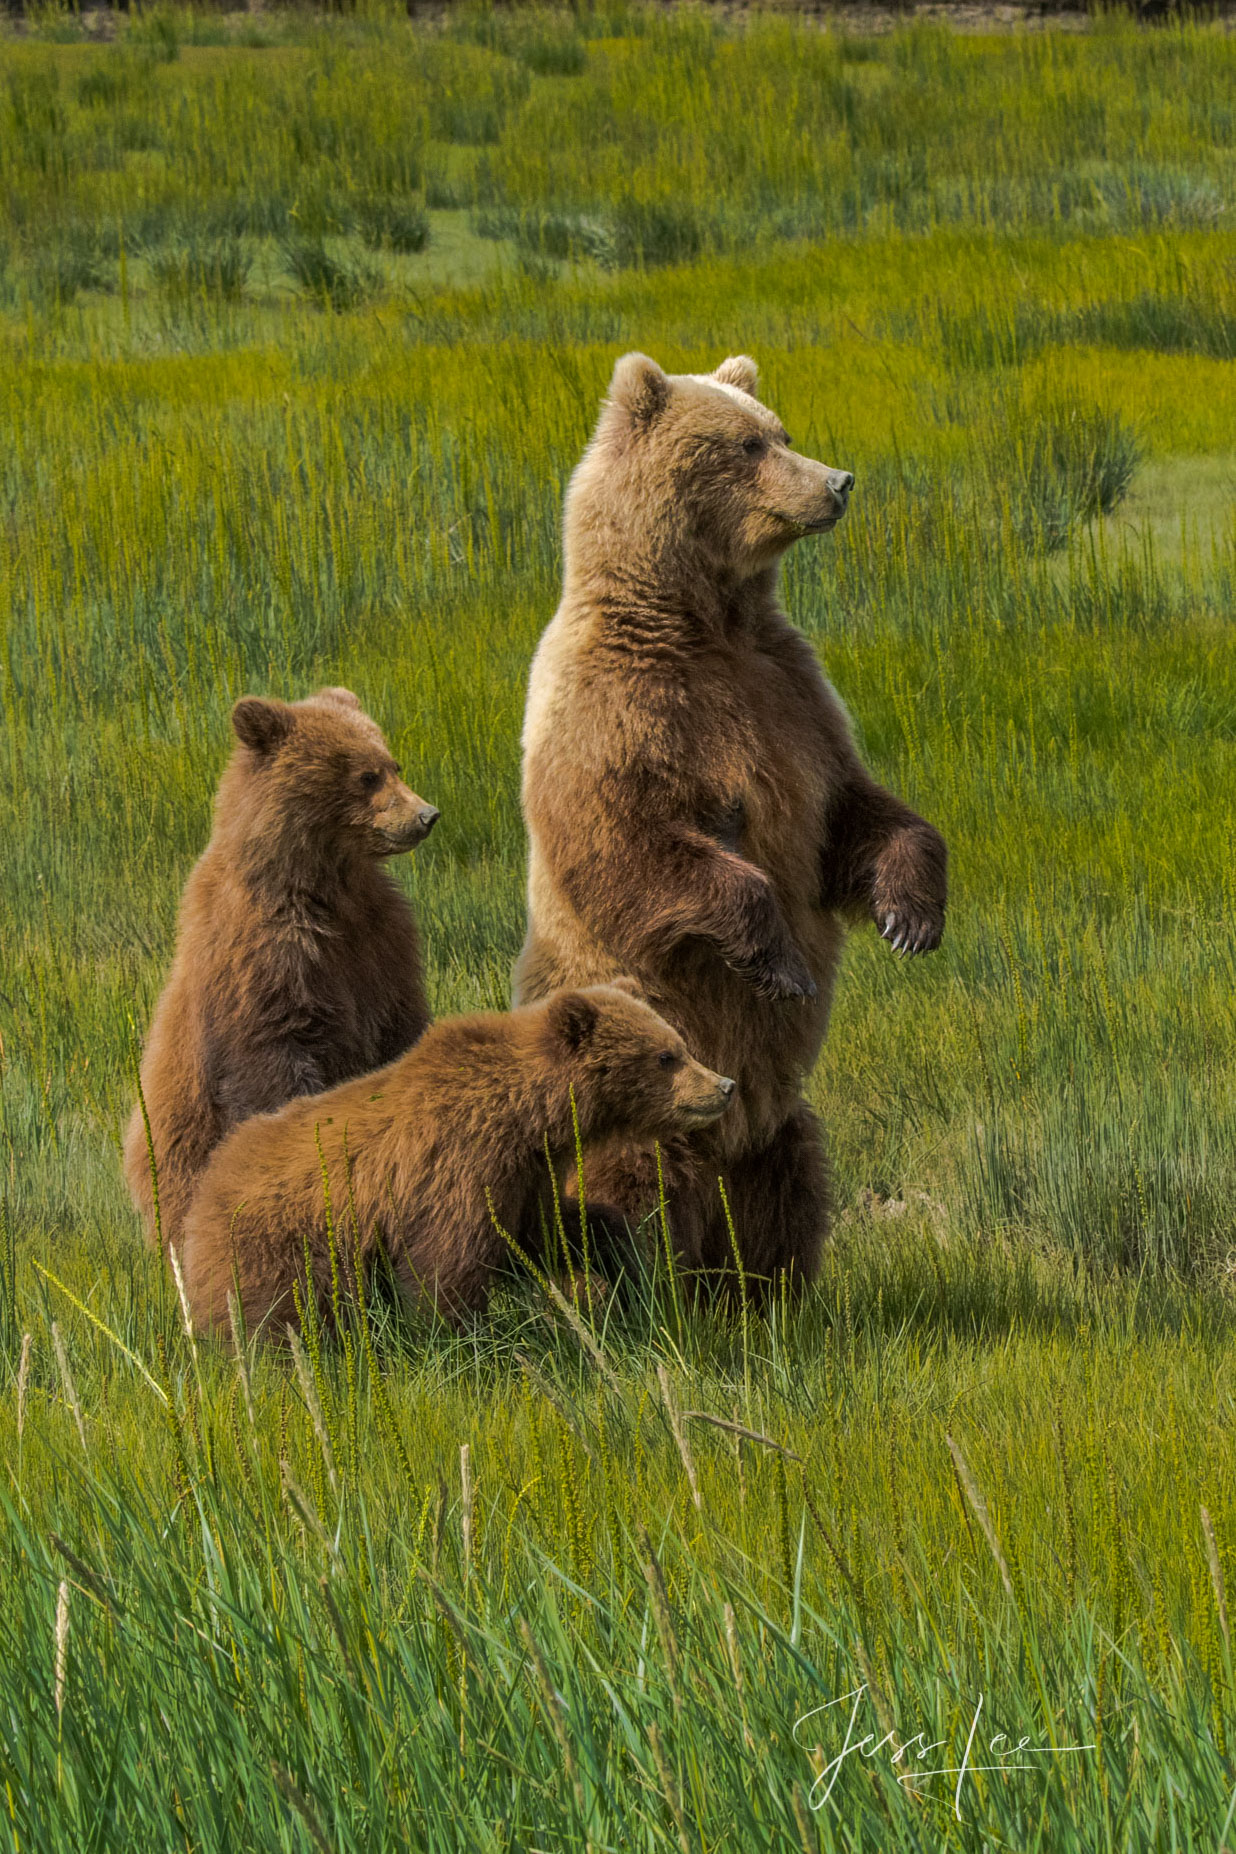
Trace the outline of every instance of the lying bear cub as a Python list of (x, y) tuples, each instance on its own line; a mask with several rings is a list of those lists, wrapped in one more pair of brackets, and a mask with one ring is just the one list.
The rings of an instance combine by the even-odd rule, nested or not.
[(212, 840), (190, 876), (181, 903), (175, 960), (152, 1023), (139, 1078), (151, 1136), (138, 1104), (125, 1140), (125, 1167), (131, 1195), (155, 1235), (152, 1146), (163, 1239), (176, 1240), (199, 1174), (217, 1143), (241, 1120), (386, 1064), (411, 1046), (429, 1023), (417, 930), (411, 907), (380, 862), (422, 842), (440, 814), (406, 786), (378, 728), (347, 689), (328, 688), (295, 705), (248, 696), (237, 703), (231, 718), (238, 743), (218, 791)]
[(277, 1336), (295, 1316), (294, 1285), (312, 1271), (311, 1292), (323, 1315), (332, 1301), (332, 1247), (346, 1280), (354, 1255), (363, 1269), (383, 1249), (402, 1288), (456, 1319), (482, 1309), (507, 1249), (493, 1219), (509, 1232), (522, 1228), (547, 1162), (559, 1163), (574, 1144), (573, 1107), (583, 1139), (620, 1135), (653, 1140), (709, 1124), (731, 1103), (735, 1083), (694, 1061), (677, 1033), (621, 981), (563, 993), (508, 1014), (483, 1014), (439, 1022), (410, 1052), (381, 1071), (245, 1122), (214, 1153), (186, 1218), (182, 1260), (194, 1321), (207, 1325), (225, 1322), (229, 1289), (238, 1288), (246, 1327)]

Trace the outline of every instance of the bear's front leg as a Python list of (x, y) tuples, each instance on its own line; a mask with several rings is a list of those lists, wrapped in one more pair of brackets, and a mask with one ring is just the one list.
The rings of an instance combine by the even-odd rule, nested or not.
[(825, 906), (868, 914), (896, 951), (916, 955), (937, 948), (943, 935), (947, 897), (947, 848), (939, 832), (891, 793), (865, 778), (847, 786), (832, 808), (822, 858), (821, 902)]
[(915, 822), (896, 831), (877, 856), (872, 890), (871, 911), (881, 935), (889, 941), (895, 951), (913, 955), (937, 949), (943, 936), (947, 891), (947, 850), (941, 835), (930, 825), (918, 818)]
[(587, 840), (587, 851), (559, 864), (558, 882), (571, 904), (618, 965), (638, 975), (687, 938), (699, 938), (712, 944), (726, 964), (764, 998), (798, 1001), (816, 996), (816, 981), (795, 941), (768, 875), (690, 821), (661, 822), (644, 814), (637, 831), (623, 832), (621, 818)]
[(290, 1099), (322, 1092), (328, 1081), (314, 1052), (273, 1031), (263, 1036), (260, 1030), (237, 1049), (212, 1058), (210, 1066), (211, 1087), (226, 1131), (258, 1114), (275, 1112)]

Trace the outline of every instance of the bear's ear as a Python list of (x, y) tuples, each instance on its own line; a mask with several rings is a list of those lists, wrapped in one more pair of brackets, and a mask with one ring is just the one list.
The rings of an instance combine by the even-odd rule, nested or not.
[(609, 394), (610, 402), (624, 409), (635, 423), (647, 424), (656, 419), (668, 403), (671, 390), (669, 378), (654, 360), (636, 351), (618, 360), (612, 377)]
[(646, 994), (639, 980), (629, 975), (622, 975), (604, 981), (608, 989), (615, 990), (630, 996), (641, 1002), (647, 1002)]
[(732, 386), (754, 397), (758, 384), (758, 367), (752, 359), (744, 354), (726, 358), (714, 372), (713, 378), (720, 384)]
[(554, 999), (549, 1008), (549, 1022), (553, 1035), (571, 1052), (579, 1052), (590, 1042), (600, 1015), (594, 1002), (581, 992), (564, 992)]
[(239, 699), (232, 711), (232, 724), (235, 734), (243, 744), (259, 754), (272, 753), (285, 740), (292, 727), (292, 713), (288, 705), (278, 701), (249, 696)]
[(317, 691), (313, 699), (332, 703), (338, 706), (355, 710), (359, 710), (361, 706), (359, 699), (351, 690), (341, 686), (328, 686)]

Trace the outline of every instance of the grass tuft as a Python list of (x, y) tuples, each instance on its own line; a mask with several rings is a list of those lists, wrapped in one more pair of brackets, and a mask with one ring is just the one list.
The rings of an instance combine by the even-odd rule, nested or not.
[(366, 245), (373, 249), (386, 249), (399, 254), (417, 254), (425, 249), (430, 239), (430, 221), (426, 209), (417, 201), (392, 198), (387, 196), (372, 196), (358, 202), (354, 210), (355, 222)]
[(224, 301), (236, 301), (244, 295), (253, 262), (251, 249), (238, 237), (226, 235), (210, 240), (190, 238), (159, 249), (149, 259), (151, 272), (164, 296), (171, 302), (183, 302), (209, 296)]
[(304, 293), (322, 307), (337, 311), (351, 310), (363, 303), (381, 287), (382, 279), (378, 266), (358, 257), (340, 257), (331, 252), (320, 239), (296, 238), (285, 243), (281, 251), (287, 268)]

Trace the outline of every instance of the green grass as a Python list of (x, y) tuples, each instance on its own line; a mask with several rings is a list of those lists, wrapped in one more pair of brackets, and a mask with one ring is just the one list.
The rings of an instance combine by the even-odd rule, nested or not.
[[(445, 20), (140, 14), (105, 48), (58, 12), (0, 43), (0, 1354), (3, 1535), (0, 1846), (350, 1849), (1204, 1849), (1232, 1837), (1236, 1703), (1224, 1586), (1236, 1573), (1230, 1272), (1236, 1245), (1236, 988), (1233, 247), (1236, 40), (1205, 25), (981, 37), (913, 25), (877, 41), (760, 17), (612, 9), (461, 11)], [(858, 473), (848, 522), (789, 557), (784, 593), (854, 715), (870, 764), (946, 833), (955, 891), (942, 952), (911, 966), (855, 933), (812, 1095), (829, 1129), (840, 1217), (819, 1287), (792, 1308), (688, 1312), (664, 1275), (579, 1326), (537, 1287), (513, 1283), (464, 1338), (372, 1309), (336, 1343), (250, 1362), (184, 1333), (172, 1284), (142, 1247), (118, 1165), (137, 1044), (168, 962), (180, 885), (204, 842), (235, 696), (343, 681), (359, 692), (443, 822), (401, 876), (416, 898), (438, 1012), (504, 1004), (524, 918), (517, 746), (527, 662), (558, 595), (560, 501), (618, 353), (636, 346), (692, 370), (748, 350), (798, 446)], [(980, 1744), (1094, 1745), (1010, 1770), (897, 1784), (910, 1759), (848, 1757), (818, 1812), (850, 1703), (794, 1721), (865, 1685), (856, 1736), (939, 1739), (955, 1767), (982, 1695)], [(68, 1607), (58, 1706), (56, 1615)]]

